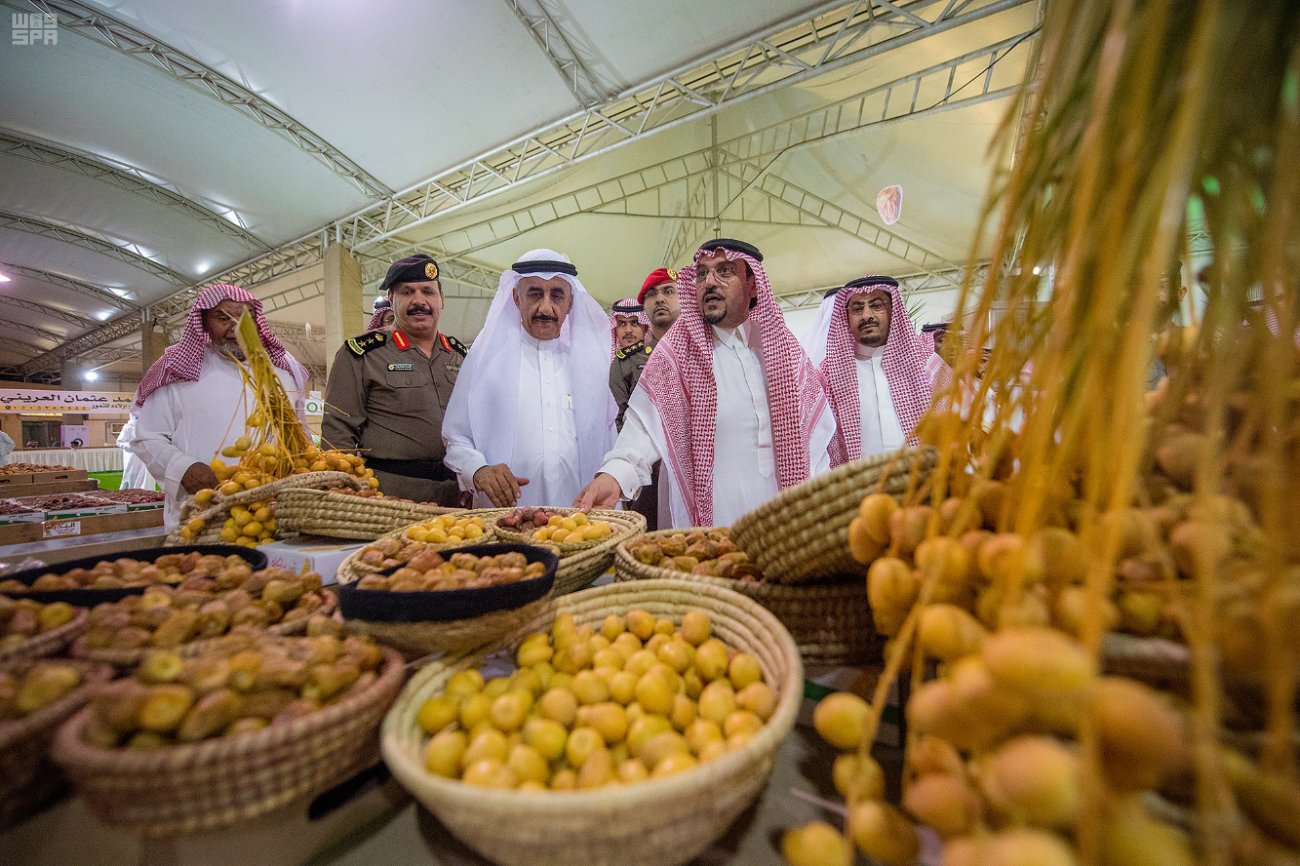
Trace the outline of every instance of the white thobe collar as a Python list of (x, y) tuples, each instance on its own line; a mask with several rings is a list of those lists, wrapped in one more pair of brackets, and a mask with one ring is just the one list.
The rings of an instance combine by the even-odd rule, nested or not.
[(525, 330), (521, 330), (522, 344), (539, 352), (548, 352), (552, 353), (557, 352), (561, 349), (562, 337), (558, 336), (552, 339), (540, 340), (534, 337)]
[(750, 343), (749, 334), (750, 323), (747, 321), (733, 328), (727, 328), (716, 325), (709, 325), (716, 340), (723, 345), (733, 349), (741, 347), (749, 348)]
[(871, 347), (855, 341), (854, 346), (855, 355), (858, 359), (867, 360), (871, 360), (883, 354), (885, 346), (875, 347)]

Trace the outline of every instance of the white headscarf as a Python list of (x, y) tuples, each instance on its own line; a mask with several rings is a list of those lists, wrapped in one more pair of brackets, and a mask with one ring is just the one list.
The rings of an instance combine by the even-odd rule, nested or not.
[(825, 357), (831, 317), (839, 287), (835, 287), (826, 292), (818, 308), (817, 313), (811, 326), (800, 337), (800, 342), (814, 366), (820, 367)]
[[(548, 280), (559, 277), (572, 287), (573, 303), (559, 333), (560, 351), (566, 354), (578, 442), (579, 478), (592, 479), (613, 443), (614, 420), (618, 411), (608, 386), (609, 352), (609, 317), (580, 281), (568, 257), (552, 250), (540, 249), (525, 253), (512, 267), (503, 272), (484, 325), (462, 365), (443, 420), (444, 439), (454, 436), (467, 440), (492, 463), (503, 462), (518, 470), (514, 459), (521, 351), (525, 333), (514, 295), (515, 286), (526, 276)], [(531, 262), (553, 262), (568, 266), (563, 270), (538, 271), (529, 268), (522, 274), (513, 268)]]

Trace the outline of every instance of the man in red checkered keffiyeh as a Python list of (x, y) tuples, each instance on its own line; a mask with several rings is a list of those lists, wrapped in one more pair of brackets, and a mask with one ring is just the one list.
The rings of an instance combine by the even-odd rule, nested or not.
[(136, 432), (126, 447), (142, 461), (167, 494), (165, 519), (169, 528), (176, 526), (181, 498), (203, 488), (216, 486), (217, 478), (208, 462), (245, 432), (246, 419), (256, 407), (236, 360), (243, 357), (235, 336), (240, 315), (247, 309), (253, 314), (261, 340), (304, 426), (307, 372), (272, 333), (256, 296), (233, 285), (212, 285), (201, 292), (191, 308), (180, 340), (150, 367), (140, 383), (132, 413), (136, 419)]
[(677, 287), (682, 309), (679, 319), (657, 344), (630, 400), (623, 430), (594, 480), (575, 502), (580, 507), (609, 506), (620, 498), (631, 499), (650, 479), (650, 466), (661, 458), (666, 465), (672, 526), (727, 525), (781, 491), (829, 467), (828, 449), (835, 429), (820, 375), (786, 325), (761, 263), (763, 255), (749, 243), (719, 238), (700, 246), (692, 265), (679, 272)]
[(941, 390), (946, 382), (945, 373), (928, 368), (927, 358), (934, 353), (912, 324), (895, 279), (883, 276), (868, 276), (849, 282), (835, 294), (834, 305), (826, 321), (825, 355), (821, 368), (839, 429), (831, 452), (836, 464), (915, 443), (915, 427), (932, 402), (935, 390)]

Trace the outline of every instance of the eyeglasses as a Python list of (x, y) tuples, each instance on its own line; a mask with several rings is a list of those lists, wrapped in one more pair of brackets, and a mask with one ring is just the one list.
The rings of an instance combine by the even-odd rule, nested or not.
[(208, 311), (209, 315), (215, 319), (219, 324), (236, 324), (240, 321), (240, 316), (233, 316), (218, 308), (213, 308)]
[(697, 286), (701, 286), (706, 282), (708, 274), (712, 273), (720, 280), (729, 281), (739, 276), (740, 272), (736, 265), (730, 262), (725, 262), (713, 268), (696, 265), (694, 281)]
[(876, 298), (868, 302), (858, 302), (850, 303), (847, 308), (850, 313), (859, 314), (865, 310), (869, 310), (876, 314), (887, 312), (889, 308), (888, 302), (880, 298)]

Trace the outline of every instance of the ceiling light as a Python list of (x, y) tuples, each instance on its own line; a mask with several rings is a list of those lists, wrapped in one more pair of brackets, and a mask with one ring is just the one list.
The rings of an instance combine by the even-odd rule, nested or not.
[(90, 382), (96, 382), (99, 378), (99, 373), (95, 370), (88, 370), (83, 373), (83, 380)]
[(0, 272), (0, 282), (8, 282), (12, 279), (10, 277)]
[(201, 260), (196, 265), (196, 272), (201, 275), (208, 273), (212, 267), (212, 263), (207, 260)]
[(101, 311), (93, 315), (99, 321), (106, 321), (112, 317), (112, 311)]
[(1032, 269), (1032, 273), (1035, 275), (1041, 274), (1041, 266), (1034, 266)]

